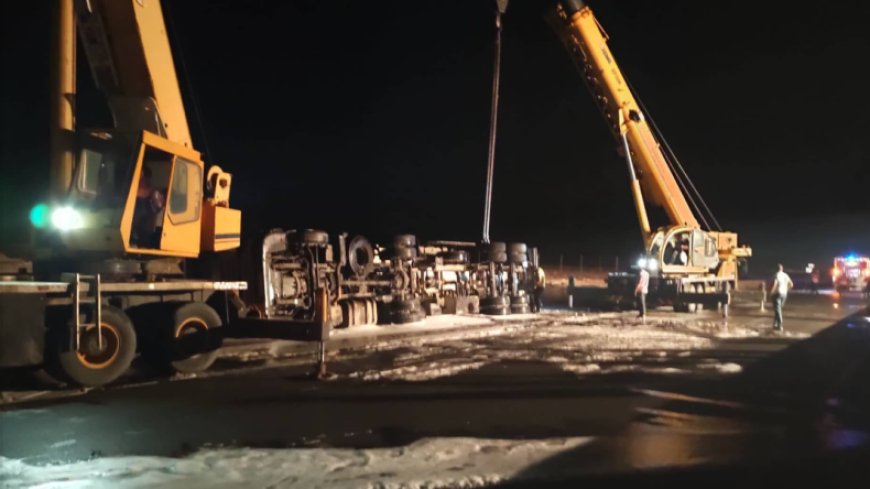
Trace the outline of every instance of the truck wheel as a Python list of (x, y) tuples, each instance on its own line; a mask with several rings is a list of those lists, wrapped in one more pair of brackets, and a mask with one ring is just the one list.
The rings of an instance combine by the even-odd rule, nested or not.
[[(122, 310), (109, 306), (103, 306), (101, 313), (101, 328), (92, 326), (81, 333), (78, 352), (74, 349), (75, 340), (68, 335), (72, 334), (68, 329), (56, 330), (50, 334), (49, 345), (50, 350), (46, 360), (48, 372), (61, 380), (82, 386), (94, 387), (110, 383), (127, 371), (136, 353), (136, 334), (130, 319)], [(100, 348), (99, 336), (102, 336), (102, 348)]]
[(493, 297), (485, 297), (480, 300), (480, 309), (482, 314), (487, 315), (508, 315), (511, 313), (510, 298), (506, 296), (497, 296)]
[(512, 314), (526, 314), (530, 313), (531, 309), (530, 303), (528, 295), (519, 295), (510, 297), (510, 309)]
[(396, 235), (393, 242), (395, 248), (407, 248), (416, 247), (416, 235), (404, 234), (406, 235)]
[(499, 242), (495, 241), (497, 242), (493, 242), (481, 244), (482, 249), (490, 254), (499, 253), (507, 253), (507, 247), (505, 242)]
[(393, 253), (394, 258), (401, 260), (408, 260), (413, 259), (417, 257), (417, 248), (404, 248), (398, 247), (394, 249), (394, 255)]
[(508, 246), (507, 251), (511, 254), (526, 254), (528, 250), (526, 243), (512, 243)]
[(217, 356), (221, 341), (218, 329), (223, 325), (220, 316), (208, 305), (198, 302), (184, 303), (172, 312), (170, 319), (169, 337), (164, 346), (164, 359), (172, 371), (183, 373), (194, 373), (206, 370), (213, 364)]
[(443, 252), (438, 254), (443, 260), (444, 263), (457, 264), (464, 264), (468, 262), (468, 256), (466, 251), (462, 250), (451, 251)]
[(414, 299), (395, 299), (390, 303), (391, 319), (394, 324), (402, 324), (420, 321), (426, 317), (419, 299)]
[(347, 249), (348, 263), (352, 271), (359, 277), (363, 277), (369, 273), (373, 267), (374, 252), (371, 244), (364, 236), (356, 236), (351, 241)]
[(510, 257), (510, 262), (513, 264), (522, 264), (528, 262), (528, 255), (525, 253), (511, 252)]
[(300, 231), (294, 231), (288, 232), (287, 238), (292, 242), (299, 244), (310, 245), (317, 245), (321, 246), (329, 244), (329, 239), (328, 235), (325, 231), (309, 229), (307, 229)]

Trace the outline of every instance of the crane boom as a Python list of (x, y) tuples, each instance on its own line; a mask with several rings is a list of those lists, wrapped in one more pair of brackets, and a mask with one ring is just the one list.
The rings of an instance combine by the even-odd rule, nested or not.
[[(562, 5), (568, 24), (566, 43), (581, 70), (596, 102), (602, 110), (614, 137), (621, 141), (625, 137), (630, 151), (629, 156), (645, 199), (664, 209), (671, 225), (698, 227), (699, 223), (670, 169), (660, 146), (607, 44), (608, 37), (598, 22), (590, 8), (581, 1), (564, 1)], [(649, 240), (650, 230), (645, 228), (645, 241)], [(647, 216), (639, 216), (642, 222), (647, 220)]]
[[(192, 147), (192, 142), (160, 3), (156, 1), (143, 2), (130, 0), (91, 0), (87, 2), (79, 2), (77, 19), (80, 36), (96, 85), (106, 96), (115, 119), (116, 128), (130, 128), (136, 124), (142, 125), (169, 140), (186, 147)], [(141, 112), (150, 109), (152, 102), (156, 111), (145, 119), (146, 123), (139, 119)]]
[[(751, 256), (750, 248), (738, 246), (736, 233), (703, 229), (687, 197), (688, 189), (682, 188), (660, 143), (653, 131), (653, 127), (632, 91), (607, 44), (608, 37), (591, 10), (582, 0), (560, 0), (556, 12), (556, 29), (579, 69), (595, 101), (601, 110), (610, 130), (619, 143), (619, 151), (626, 159), (633, 198), (647, 252), (659, 265), (663, 275), (688, 277), (709, 274), (736, 280), (737, 259)], [(646, 202), (663, 209), (669, 221), (667, 227), (652, 229), (646, 207)], [(680, 257), (680, 251), (685, 252), (685, 257)]]
[[(51, 230), (36, 254), (74, 260), (85, 255), (111, 259), (118, 256), (134, 255), (143, 262), (149, 259), (197, 258), (201, 252), (226, 251), (240, 246), (241, 212), (228, 207), (232, 176), (213, 164), (207, 171), (201, 155), (193, 146), (160, 0), (56, 0), (57, 7), (52, 106)], [(96, 86), (103, 93), (114, 121), (110, 128), (86, 129), (75, 127), (76, 54), (76, 30)]]

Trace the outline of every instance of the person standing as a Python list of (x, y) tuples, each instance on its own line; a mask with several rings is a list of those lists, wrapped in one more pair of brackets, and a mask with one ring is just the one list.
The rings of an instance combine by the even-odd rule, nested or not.
[(770, 294), (774, 304), (774, 322), (773, 327), (774, 331), (783, 331), (783, 308), (789, 291), (794, 285), (789, 275), (785, 273), (783, 265), (779, 263), (778, 270), (774, 277), (774, 281), (770, 291)]
[(639, 312), (638, 317), (644, 319), (646, 316), (646, 297), (648, 293), (650, 275), (646, 268), (640, 268), (638, 280), (634, 291), (638, 301)]
[(543, 302), (542, 298), (546, 283), (546, 275), (544, 270), (541, 266), (536, 267), (535, 281), (535, 285), (533, 293), (533, 312), (539, 312), (542, 310)]

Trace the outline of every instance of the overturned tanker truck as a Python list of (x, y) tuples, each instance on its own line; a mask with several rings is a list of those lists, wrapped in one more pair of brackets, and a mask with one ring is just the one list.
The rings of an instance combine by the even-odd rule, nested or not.
[(427, 316), (443, 314), (476, 314), (501, 315), (529, 312), (531, 292), (539, 263), (538, 250), (521, 243), (494, 242), (487, 244), (458, 241), (430, 241), (419, 244), (415, 235), (396, 235), (389, 246), (375, 245), (361, 235), (348, 240), (348, 234), (339, 234), (335, 247), (325, 231), (309, 230), (272, 230), (263, 238), (261, 258), (262, 289), (246, 299), (255, 306), (249, 310), (254, 317), (321, 323), (325, 328), (346, 327), (369, 324), (407, 323), (421, 320)]

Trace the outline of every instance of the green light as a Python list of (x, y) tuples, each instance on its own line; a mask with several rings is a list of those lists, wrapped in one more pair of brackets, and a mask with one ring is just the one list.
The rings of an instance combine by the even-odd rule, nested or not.
[(47, 227), (49, 223), (49, 209), (47, 205), (41, 202), (32, 208), (29, 214), (30, 221), (34, 227), (41, 229)]

